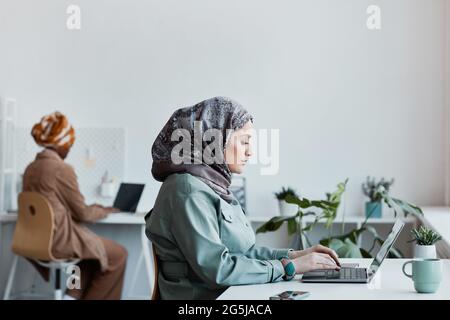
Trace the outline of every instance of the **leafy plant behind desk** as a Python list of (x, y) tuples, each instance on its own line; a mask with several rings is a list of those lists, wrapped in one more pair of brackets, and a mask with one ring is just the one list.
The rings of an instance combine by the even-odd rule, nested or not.
[[(382, 245), (384, 241), (372, 226), (368, 226), (367, 222), (372, 212), (369, 213), (360, 228), (356, 228), (347, 233), (344, 233), (344, 220), (342, 224), (342, 235), (331, 235), (331, 227), (336, 217), (338, 209), (347, 186), (348, 179), (338, 184), (337, 188), (334, 192), (326, 194), (326, 200), (311, 200), (297, 196), (289, 195), (285, 198), (286, 202), (295, 204), (299, 207), (297, 214), (289, 217), (275, 217), (271, 219), (258, 228), (256, 232), (259, 233), (269, 232), (278, 230), (286, 222), (289, 235), (298, 234), (299, 240), (299, 250), (305, 249), (305, 241), (307, 246), (312, 246), (307, 234), (321, 221), (325, 221), (325, 226), (329, 231), (328, 237), (321, 240), (320, 243), (331, 248), (336, 251), (341, 258), (372, 258), (371, 253), (377, 244)], [(416, 216), (423, 216), (422, 210), (419, 207), (396, 198), (391, 197), (382, 186), (378, 188), (380, 199), (386, 203), (388, 207), (393, 209), (395, 217), (402, 212), (405, 217), (409, 214)], [(372, 234), (374, 238), (371, 248), (367, 251), (358, 245), (358, 240), (365, 231)], [(401, 252), (396, 248), (392, 248), (389, 253), (389, 257), (395, 257), (399, 258), (403, 256)], [(313, 221), (305, 225), (303, 219), (308, 216), (313, 217)]]
[(422, 226), (421, 226), (417, 229), (413, 229), (411, 232), (414, 238), (409, 242), (416, 241), (417, 245), (428, 246), (435, 245), (435, 243), (442, 239), (442, 237), (432, 229)]
[[(295, 204), (299, 207), (296, 215), (285, 217), (274, 217), (257, 229), (257, 233), (268, 232), (278, 230), (285, 221), (288, 227), (288, 233), (291, 235), (296, 233), (299, 235), (300, 249), (305, 248), (304, 241), (306, 241), (309, 247), (311, 244), (307, 235), (307, 232), (312, 230), (317, 223), (321, 220), (326, 220), (326, 227), (330, 228), (336, 216), (342, 195), (345, 191), (347, 180), (345, 182), (338, 184), (337, 190), (334, 192), (326, 195), (327, 199), (325, 200), (310, 200), (306, 198), (302, 198), (296, 195), (289, 194), (283, 199), (289, 203)], [(313, 222), (307, 225), (304, 225), (303, 220), (307, 216), (313, 216), (314, 218)], [(319, 213), (312, 211), (313, 209), (321, 211)]]
[(393, 178), (389, 181), (382, 178), (378, 181), (377, 182), (375, 178), (372, 178), (368, 176), (366, 179), (365, 183), (362, 184), (362, 188), (364, 195), (365, 195), (369, 198), (371, 202), (375, 202), (382, 201), (383, 199), (383, 193), (388, 193), (390, 188), (393, 184), (394, 183), (394, 179)]
[(282, 190), (278, 192), (275, 193), (276, 198), (279, 200), (284, 200), (289, 196), (293, 196), (298, 197), (298, 196), (296, 192), (293, 188), (287, 187), (282, 187)]

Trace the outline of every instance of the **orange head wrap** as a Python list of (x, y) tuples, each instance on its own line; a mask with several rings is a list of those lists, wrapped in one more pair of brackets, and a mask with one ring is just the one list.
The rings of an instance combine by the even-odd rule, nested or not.
[(54, 112), (54, 113), (44, 116), (39, 123), (35, 124), (33, 128), (31, 133), (33, 137), (37, 144), (44, 147), (68, 149), (72, 146), (75, 140), (75, 132), (72, 126), (64, 115), (59, 112)]

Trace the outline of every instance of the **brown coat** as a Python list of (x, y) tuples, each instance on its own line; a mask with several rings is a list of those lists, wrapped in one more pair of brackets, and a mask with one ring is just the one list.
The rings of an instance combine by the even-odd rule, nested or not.
[(23, 181), (23, 190), (37, 192), (45, 196), (50, 203), (54, 211), (55, 225), (52, 252), (56, 258), (67, 258), (94, 259), (99, 261), (102, 271), (106, 269), (108, 265), (108, 261), (105, 248), (100, 238), (81, 223), (85, 222), (93, 222), (99, 219), (104, 218), (107, 214), (106, 210), (98, 206), (86, 206), (84, 198), (79, 189), (77, 178), (73, 167), (63, 161), (55, 151), (46, 149), (37, 155), (36, 159), (27, 168), (24, 174)]

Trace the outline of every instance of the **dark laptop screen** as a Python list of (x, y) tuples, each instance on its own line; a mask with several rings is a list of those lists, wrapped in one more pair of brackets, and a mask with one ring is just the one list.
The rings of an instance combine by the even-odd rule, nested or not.
[(145, 184), (139, 184), (121, 183), (120, 187), (113, 205), (114, 207), (119, 209), (123, 212), (136, 212), (137, 207), (143, 191)]

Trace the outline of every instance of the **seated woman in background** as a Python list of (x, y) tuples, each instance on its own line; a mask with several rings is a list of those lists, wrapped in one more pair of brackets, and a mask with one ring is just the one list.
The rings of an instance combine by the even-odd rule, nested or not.
[[(83, 196), (80, 192), (75, 172), (72, 166), (64, 162), (75, 140), (74, 129), (63, 114), (56, 112), (41, 118), (43, 119), (32, 128), (32, 135), (37, 144), (45, 148), (27, 168), (23, 178), (23, 191), (38, 192), (48, 200), (54, 212), (55, 226), (53, 238), (52, 253), (57, 258), (72, 258), (83, 259), (79, 264), (81, 274), (81, 289), (67, 289), (64, 299), (120, 299), (122, 289), (127, 257), (127, 252), (125, 248), (113, 241), (97, 235), (81, 224), (85, 222), (94, 222), (105, 217), (116, 209), (95, 205), (87, 206)], [(36, 266), (44, 278), (48, 278), (47, 270)]]
[[(252, 128), (252, 116), (238, 103), (228, 98), (216, 97), (186, 108), (177, 110), (162, 129), (152, 147), (153, 166), (152, 173), (155, 179), (163, 182), (153, 209), (146, 217), (146, 234), (154, 244), (159, 266), (159, 291), (161, 299), (216, 299), (228, 286), (266, 283), (292, 279), (294, 275), (315, 269), (339, 269), (338, 257), (334, 251), (320, 245), (300, 251), (288, 249), (274, 249), (255, 245), (255, 234), (240, 205), (229, 190), (232, 173), (242, 173), (248, 159), (252, 155), (250, 140)], [(193, 152), (189, 142), (187, 150), (188, 154), (183, 154), (183, 162), (173, 161), (173, 156), (179, 156), (179, 137), (193, 141), (195, 130), (205, 133), (210, 129), (220, 130), (220, 148), (214, 149), (214, 163), (207, 155), (211, 150), (210, 141), (192, 142)], [(194, 150), (197, 145), (202, 150)]]

